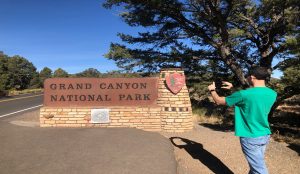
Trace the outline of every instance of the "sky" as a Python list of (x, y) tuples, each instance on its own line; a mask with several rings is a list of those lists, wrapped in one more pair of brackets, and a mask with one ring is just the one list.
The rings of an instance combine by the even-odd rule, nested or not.
[[(38, 71), (42, 69), (46, 66), (54, 70), (61, 68), (72, 74), (80, 72), (88, 68), (95, 68), (103, 73), (118, 69), (114, 61), (106, 59), (103, 55), (107, 53), (111, 42), (121, 42), (116, 33), (120, 32), (133, 35), (137, 33), (139, 29), (128, 26), (118, 15), (119, 11), (116, 9), (106, 9), (102, 7), (103, 0), (0, 0), (0, 51), (9, 56), (19, 55), (25, 58), (34, 64)], [(278, 77), (282, 74), (278, 71), (273, 73), (273, 77)]]
[(118, 15), (119, 11), (115, 10), (108, 10), (102, 7), (103, 0), (0, 0), (0, 50), (9, 56), (18, 55), (24, 57), (34, 64), (39, 71), (46, 66), (54, 70), (61, 67), (69, 73), (75, 73), (80, 72), (88, 68), (96, 68), (101, 72), (105, 72), (118, 69), (113, 60), (106, 59), (103, 55), (109, 51), (109, 46), (111, 42), (121, 42), (117, 35), (118, 31), (130, 34), (136, 33), (137, 29), (128, 26)]

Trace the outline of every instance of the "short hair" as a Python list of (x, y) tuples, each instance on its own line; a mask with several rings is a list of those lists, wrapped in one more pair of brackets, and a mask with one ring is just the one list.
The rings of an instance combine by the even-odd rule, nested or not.
[(270, 74), (268, 70), (269, 69), (265, 67), (261, 67), (257, 66), (258, 67), (254, 67), (250, 69), (249, 74), (250, 75), (254, 76), (256, 79), (261, 80), (268, 80), (270, 78)]

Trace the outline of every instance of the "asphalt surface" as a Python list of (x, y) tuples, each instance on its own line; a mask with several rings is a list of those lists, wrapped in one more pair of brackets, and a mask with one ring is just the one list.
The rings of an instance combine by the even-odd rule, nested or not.
[(42, 105), (43, 101), (43, 94), (41, 93), (36, 93), (38, 94), (20, 95), (22, 96), (9, 97), (1, 98), (0, 101), (0, 117), (4, 115), (12, 113), (18, 111), (30, 108), (35, 106)]
[[(11, 122), (22, 119), (22, 114), (0, 118), (0, 174), (64, 174), (68, 173), (77, 174), (177, 174), (176, 170), (177, 166), (172, 145), (169, 140), (158, 133), (148, 132), (131, 128), (51, 128), (29, 127), (11, 124)], [(23, 115), (29, 115), (34, 112), (39, 111), (30, 111)]]

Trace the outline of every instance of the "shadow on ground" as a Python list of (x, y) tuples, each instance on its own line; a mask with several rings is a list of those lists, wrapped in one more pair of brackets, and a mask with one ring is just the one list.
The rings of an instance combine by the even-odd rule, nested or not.
[(298, 144), (289, 144), (288, 147), (293, 150), (297, 152), (299, 156), (300, 154), (300, 145)]
[(224, 124), (220, 124), (206, 123), (200, 123), (199, 125), (209, 128), (213, 130), (225, 132), (234, 131), (234, 129), (233, 125)]
[(220, 174), (233, 174), (233, 173), (222, 161), (212, 154), (203, 148), (203, 145), (199, 143), (192, 141), (191, 140), (179, 137), (171, 137), (170, 140), (172, 144), (176, 147), (181, 149), (185, 149), (194, 159), (198, 159), (201, 163), (208, 167), (213, 173)]

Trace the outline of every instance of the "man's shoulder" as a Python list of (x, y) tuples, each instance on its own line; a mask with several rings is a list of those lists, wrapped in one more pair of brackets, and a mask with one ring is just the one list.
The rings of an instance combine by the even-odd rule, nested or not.
[(250, 88), (243, 90), (239, 91), (243, 94), (241, 95), (257, 94), (265, 94), (270, 95), (277, 96), (277, 92), (272, 89), (268, 87), (252, 87), (254, 88)]
[(271, 93), (269, 94), (277, 95), (277, 92), (272, 89), (268, 87), (265, 87), (264, 91), (265, 89), (265, 92)]

